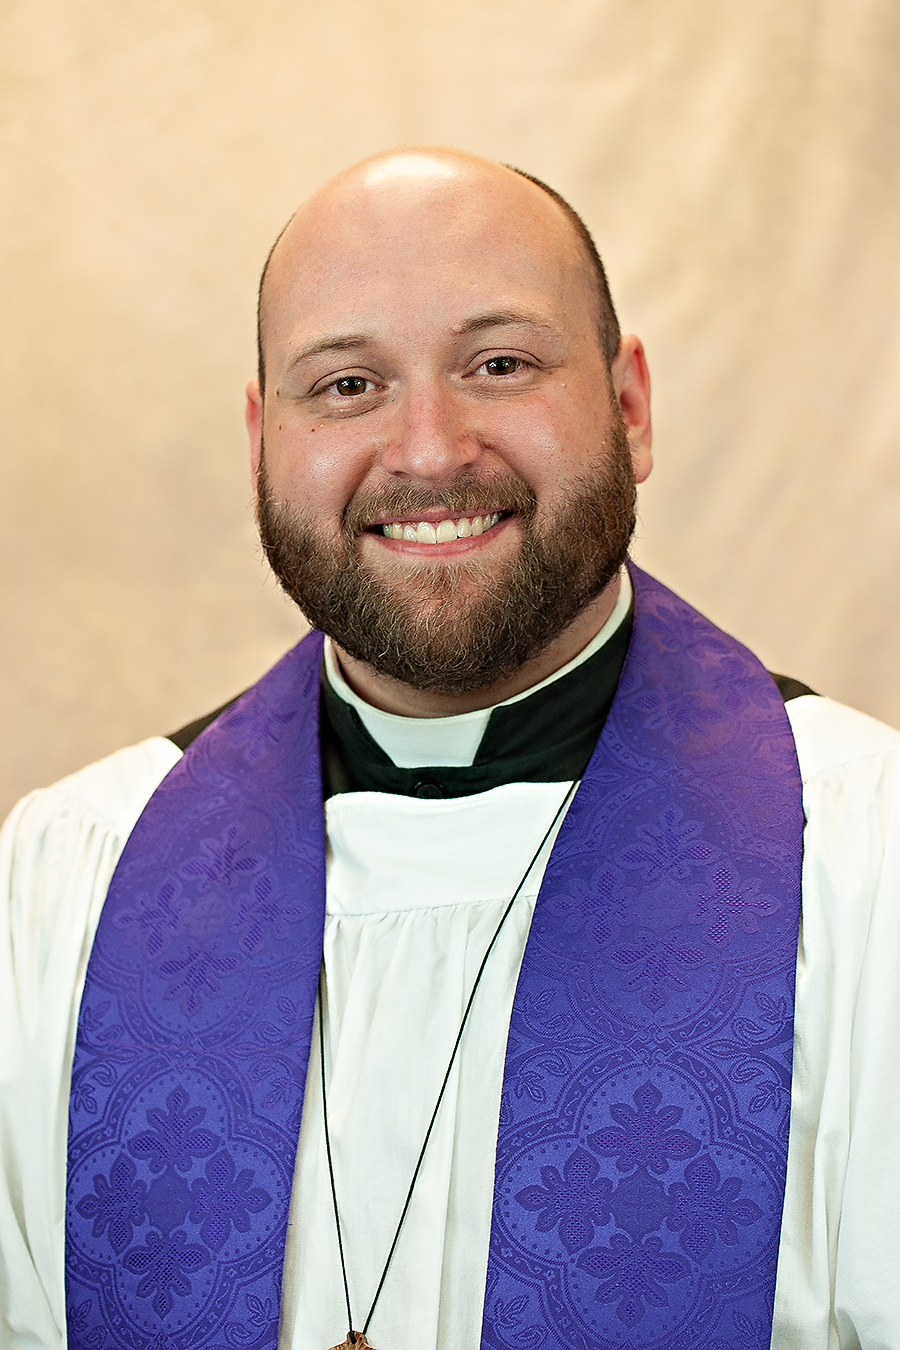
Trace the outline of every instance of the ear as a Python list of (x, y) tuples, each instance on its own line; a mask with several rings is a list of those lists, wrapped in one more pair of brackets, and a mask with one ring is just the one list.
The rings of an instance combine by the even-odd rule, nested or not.
[(246, 387), (245, 420), (250, 440), (251, 456), (251, 465), (254, 499), (256, 495), (257, 478), (262, 451), (263, 417), (263, 400), (258, 379), (252, 379)]
[(624, 335), (621, 340), (611, 367), (613, 389), (620, 409), (630, 445), (636, 483), (643, 483), (652, 469), (652, 432), (650, 408), (650, 378), (642, 342), (635, 335)]

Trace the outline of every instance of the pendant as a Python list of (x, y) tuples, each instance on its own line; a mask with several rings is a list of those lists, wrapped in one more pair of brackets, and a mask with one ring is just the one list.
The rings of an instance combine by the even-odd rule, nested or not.
[(344, 1342), (338, 1346), (332, 1347), (332, 1350), (374, 1350), (366, 1338), (362, 1333), (353, 1331)]

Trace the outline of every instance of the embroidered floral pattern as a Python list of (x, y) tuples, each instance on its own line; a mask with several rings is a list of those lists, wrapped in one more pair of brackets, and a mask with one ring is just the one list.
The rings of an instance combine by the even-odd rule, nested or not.
[(140, 893), (136, 897), (133, 905), (123, 909), (114, 919), (115, 924), (126, 936), (126, 940), (140, 946), (149, 959), (157, 957), (164, 949), (170, 937), (178, 931), (181, 923), (181, 911), (175, 903), (179, 888), (172, 879), (168, 879), (155, 894)]
[(271, 1197), (262, 1187), (253, 1187), (254, 1171), (248, 1167), (237, 1172), (232, 1157), (223, 1151), (215, 1155), (205, 1167), (205, 1178), (196, 1179), (191, 1187), (192, 1205), (189, 1216), (192, 1223), (200, 1225), (200, 1235), (203, 1242), (216, 1251), (221, 1250), (230, 1235), (232, 1228), (244, 1233), (250, 1231), (250, 1215), (261, 1212), (271, 1204)]
[(707, 864), (717, 856), (719, 851), (702, 838), (702, 826), (698, 820), (685, 820), (683, 811), (675, 806), (668, 806), (658, 817), (655, 823), (639, 827), (636, 832), (640, 843), (622, 850), (619, 856), (623, 866), (629, 869), (640, 869), (641, 880), (651, 884), (663, 879), (686, 880), (691, 874), (692, 870)]
[(617, 1318), (628, 1328), (636, 1326), (644, 1316), (648, 1305), (659, 1308), (667, 1306), (670, 1298), (663, 1286), (683, 1279), (690, 1271), (689, 1262), (677, 1253), (663, 1252), (661, 1239), (651, 1236), (638, 1243), (623, 1233), (614, 1233), (607, 1247), (589, 1249), (578, 1260), (578, 1266), (600, 1282), (593, 1297), (600, 1303), (616, 1303)]
[(83, 1195), (76, 1205), (78, 1213), (92, 1221), (92, 1235), (98, 1238), (106, 1232), (113, 1251), (120, 1254), (132, 1241), (134, 1228), (144, 1222), (147, 1187), (145, 1182), (136, 1179), (137, 1170), (133, 1161), (125, 1154), (120, 1154), (114, 1162), (108, 1179), (102, 1175), (94, 1175), (94, 1193)]
[[(490, 1268), (498, 1279), (485, 1311), (485, 1346), (510, 1344), (494, 1313), (542, 1283), (548, 1344), (650, 1350), (668, 1344), (702, 1350), (745, 1347), (735, 1328), (759, 1322), (763, 1289), (773, 1290), (780, 1164), (783, 1168), (791, 1025), (789, 988), (796, 930), (801, 828), (799, 777), (783, 705), (748, 654), (638, 575), (636, 633), (597, 758), (596, 786), (585, 792), (591, 766), (560, 834), (543, 886), (554, 902), (535, 913), (535, 965), (524, 962), (514, 1011), (498, 1156), (498, 1198)], [(538, 1067), (555, 1039), (546, 1024), (567, 1015), (568, 1077), (547, 1092)], [(566, 1162), (576, 1154), (596, 1200), (594, 1211), (566, 1176)], [(589, 903), (597, 873), (610, 874), (610, 859), (623, 875), (604, 895), (600, 915)], [(617, 763), (635, 766), (627, 790), (614, 774)], [(598, 856), (589, 863), (582, 840), (594, 829)], [(594, 1238), (572, 1252), (562, 1238), (581, 1240), (590, 1221)], [(596, 1085), (618, 1079), (629, 1087), (608, 1095)], [(756, 781), (741, 777), (748, 761), (761, 770)], [(530, 1014), (541, 998), (547, 999), (547, 1015)], [(560, 1247), (550, 1248), (544, 1235), (553, 1230)], [(513, 1089), (533, 1082), (534, 1094)], [(594, 1049), (577, 1049), (581, 1035)]]
[(257, 764), (265, 755), (267, 750), (278, 745), (284, 734), (297, 715), (295, 709), (282, 714), (270, 707), (259, 697), (245, 702), (241, 701), (242, 706), (235, 709), (232, 721), (235, 746), (243, 751), (243, 759), (250, 764)]
[(167, 980), (168, 984), (163, 997), (170, 1000), (180, 997), (180, 1007), (185, 1016), (192, 1017), (201, 1010), (206, 999), (218, 999), (223, 993), (221, 977), (231, 975), (241, 967), (241, 961), (237, 956), (223, 951), (223, 943), (217, 942), (207, 948), (191, 947), (182, 958), (172, 958), (161, 963), (158, 970)]
[(196, 881), (199, 893), (231, 886), (258, 871), (261, 864), (258, 857), (247, 851), (247, 841), (240, 838), (239, 826), (231, 823), (217, 839), (206, 838), (201, 841), (199, 854), (185, 863), (181, 869), (182, 876)]
[(697, 904), (694, 922), (704, 925), (708, 940), (720, 947), (730, 942), (736, 933), (755, 934), (759, 931), (760, 922), (778, 912), (780, 905), (773, 897), (761, 892), (760, 882), (754, 877), (742, 882), (730, 868), (720, 867), (713, 873), (711, 892), (699, 887), (697, 893)]
[(182, 1229), (166, 1236), (151, 1229), (145, 1245), (131, 1248), (123, 1257), (123, 1265), (128, 1271), (142, 1275), (135, 1291), (140, 1298), (152, 1298), (152, 1307), (159, 1317), (165, 1317), (171, 1312), (176, 1296), (183, 1297), (191, 1294), (192, 1286), (188, 1276), (195, 1273), (209, 1263), (209, 1253), (200, 1244), (189, 1244)]
[[(629, 656), (605, 732), (570, 808), (545, 874), (514, 1003), (497, 1160), (498, 1205), (494, 1217), (483, 1340), (493, 1350), (535, 1350), (563, 1345), (649, 1350), (670, 1344), (705, 1350), (748, 1344), (741, 1327), (757, 1327), (774, 1280), (779, 1170), (784, 1161), (791, 1008), (787, 980), (794, 966), (802, 815), (793, 746), (782, 703), (749, 654), (635, 571), (636, 619)], [(108, 1350), (122, 1343), (184, 1349), (190, 1327), (190, 1350), (275, 1350), (287, 1209), (321, 948), (324, 846), (316, 720), (322, 639), (314, 634), (196, 740), (156, 792), (124, 848), (98, 928), (85, 987), (73, 1075), (67, 1287), (71, 1350)], [(733, 1167), (722, 1139), (743, 1140), (744, 1162)], [(235, 1249), (253, 1253), (246, 1263), (230, 1263)]]
[(70, 1343), (77, 1340), (78, 1350), (102, 1350), (109, 1345), (104, 1327), (91, 1324), (91, 1316), (94, 1306), (93, 1299), (87, 1299), (69, 1310)]
[(693, 691), (679, 693), (662, 690), (645, 693), (635, 700), (636, 707), (646, 714), (643, 725), (650, 730), (660, 730), (665, 739), (676, 745), (682, 744), (694, 737), (709, 738), (713, 729), (725, 720), (724, 711)]
[[(77, 1075), (73, 1074), (71, 1094), (72, 1111), (82, 1111), (90, 1115), (96, 1115), (99, 1109), (97, 1095), (98, 1088), (111, 1086), (114, 1081), (114, 1075), (108, 1065), (102, 1062), (87, 1064)], [(108, 1035), (105, 1040), (110, 1043), (114, 1038)]]
[(284, 905), (277, 889), (268, 875), (264, 874), (255, 880), (241, 903), (235, 920), (234, 931), (240, 933), (240, 949), (250, 957), (255, 956), (268, 936), (276, 940), (283, 940), (288, 935), (285, 921), (296, 922), (303, 912), (298, 907)]
[[(68, 1343), (73, 1350), (111, 1350), (123, 1344), (180, 1350), (276, 1350), (279, 1294), (290, 1186), (321, 950), (324, 842), (316, 724), (321, 638), (314, 634), (262, 681), (269, 699), (252, 690), (193, 743), (147, 806), (119, 860), (95, 938), (82, 1003), (73, 1072), (67, 1230)], [(277, 1071), (292, 1083), (290, 1092), (274, 1092), (252, 1071), (256, 1061), (275, 1059), (267, 1033), (277, 1027)], [(245, 978), (250, 960), (261, 972), (255, 985)], [(248, 799), (248, 763), (254, 779)]]
[(560, 1240), (571, 1254), (593, 1241), (595, 1226), (602, 1227), (609, 1221), (611, 1184), (605, 1177), (597, 1181), (600, 1169), (596, 1159), (582, 1149), (576, 1149), (565, 1163), (562, 1176), (553, 1166), (542, 1167), (540, 1173), (543, 1185), (527, 1187), (517, 1194), (516, 1199), (526, 1209), (538, 1212), (537, 1231), (546, 1232), (558, 1227)]
[(671, 993), (683, 993), (690, 988), (689, 971), (708, 963), (709, 957), (703, 949), (695, 946), (683, 946), (677, 935), (665, 940), (652, 938), (643, 932), (634, 943), (620, 946), (611, 953), (611, 964), (629, 974), (628, 988), (639, 991), (643, 1004), (655, 1011), (667, 1002)]
[(251, 1293), (246, 1296), (243, 1320), (228, 1322), (225, 1326), (225, 1343), (229, 1350), (233, 1347), (237, 1350), (257, 1350), (257, 1347), (270, 1344), (277, 1335), (279, 1320), (279, 1306), (276, 1300), (270, 1297), (263, 1299)]
[[(649, 1081), (633, 1093), (634, 1107), (620, 1101), (609, 1104), (610, 1115), (619, 1123), (589, 1134), (586, 1147), (574, 1147), (560, 1170), (552, 1165), (540, 1166), (541, 1185), (528, 1185), (513, 1194), (519, 1208), (535, 1215), (534, 1228), (538, 1234), (556, 1230), (567, 1253), (578, 1256), (577, 1267), (600, 1282), (594, 1296), (597, 1302), (615, 1304), (614, 1317), (630, 1329), (639, 1325), (649, 1307), (668, 1308), (671, 1300), (664, 1286), (677, 1284), (699, 1267), (719, 1243), (731, 1248), (739, 1243), (739, 1229), (759, 1225), (764, 1213), (754, 1200), (741, 1195), (743, 1181), (737, 1176), (724, 1176), (708, 1151), (701, 1151), (700, 1139), (677, 1127), (683, 1109), (664, 1104), (661, 1092)], [(601, 1173), (601, 1157), (613, 1157), (620, 1176), (615, 1185)], [(686, 1165), (668, 1186), (659, 1178), (672, 1170), (675, 1163)], [(681, 1252), (673, 1251), (665, 1233), (678, 1233)], [(602, 1230), (611, 1225), (615, 1229), (604, 1242)]]
[(658, 1174), (668, 1171), (670, 1160), (683, 1160), (694, 1155), (700, 1149), (700, 1140), (684, 1131), (674, 1128), (682, 1115), (682, 1109), (675, 1106), (661, 1106), (662, 1094), (648, 1081), (633, 1094), (634, 1108), (623, 1102), (611, 1104), (610, 1112), (617, 1125), (598, 1130), (588, 1138), (588, 1147), (602, 1156), (615, 1157), (617, 1169), (623, 1173), (641, 1165)]
[(166, 1109), (152, 1108), (146, 1112), (147, 1119), (153, 1128), (143, 1131), (129, 1141), (129, 1150), (134, 1157), (147, 1159), (151, 1172), (161, 1172), (168, 1167), (183, 1172), (190, 1169), (195, 1158), (203, 1158), (212, 1154), (220, 1143), (219, 1137), (200, 1125), (207, 1111), (202, 1107), (188, 1107), (188, 1093), (182, 1088), (178, 1088), (167, 1094)]
[(745, 1226), (758, 1222), (763, 1213), (753, 1200), (738, 1198), (742, 1183), (740, 1179), (734, 1177), (723, 1180), (712, 1158), (704, 1154), (684, 1168), (685, 1183), (674, 1183), (670, 1189), (671, 1210), (667, 1221), (670, 1228), (681, 1233), (680, 1245), (685, 1253), (695, 1261), (702, 1260), (712, 1248), (717, 1237), (724, 1243), (731, 1245), (738, 1243), (737, 1225)]

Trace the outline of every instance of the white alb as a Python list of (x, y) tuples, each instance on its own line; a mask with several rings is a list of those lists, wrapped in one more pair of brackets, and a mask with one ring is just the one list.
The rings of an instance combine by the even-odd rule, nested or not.
[[(900, 1034), (900, 734), (828, 699), (806, 696), (788, 703), (802, 770), (806, 818), (802, 927), (799, 952), (791, 1139), (773, 1338), (775, 1350), (886, 1350), (900, 1336), (900, 1077), (895, 1066)], [(333, 798), (328, 804), (329, 870), (325, 954), (328, 989), (326, 1056), (338, 1186), (345, 1219), (354, 1313), (358, 1319), (371, 1298), (474, 972), (503, 906), (565, 792), (565, 784), (513, 784), (473, 797), (441, 802), (362, 792)], [(93, 934), (116, 861), (139, 812), (181, 753), (167, 740), (153, 737), (20, 802), (0, 836), (0, 1342), (4, 1350), (58, 1350), (65, 1345), (63, 1230), (69, 1077), (79, 1002)], [(507, 1028), (516, 978), (545, 857), (541, 859), (494, 952), (369, 1339), (381, 1350), (478, 1350), (492, 1199), (493, 1159)], [(322, 1137), (318, 1053), (314, 1052), (300, 1137), (284, 1285), (281, 1350), (323, 1350), (343, 1339), (346, 1327)]]

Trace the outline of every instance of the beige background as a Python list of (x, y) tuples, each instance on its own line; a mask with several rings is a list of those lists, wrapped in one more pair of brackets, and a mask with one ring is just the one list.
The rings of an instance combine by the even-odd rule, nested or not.
[(301, 630), (260, 564), (249, 516), (240, 391), (252, 368), (254, 285), (269, 242), (300, 198), (336, 168), (380, 146), (416, 140), (447, 142), (515, 163), (551, 181), (584, 213), (605, 255), (624, 324), (644, 335), (656, 381), (657, 471), (644, 492), (638, 557), (776, 667), (879, 716), (900, 723), (900, 467), (900, 231), (898, 217), (900, 6), (888, 0), (509, 0), (253, 0), (4, 0), (0, 14), (0, 377), (2, 381), (2, 809), (17, 795), (135, 738), (173, 728), (223, 701), (257, 677)]

